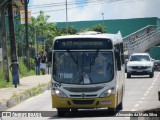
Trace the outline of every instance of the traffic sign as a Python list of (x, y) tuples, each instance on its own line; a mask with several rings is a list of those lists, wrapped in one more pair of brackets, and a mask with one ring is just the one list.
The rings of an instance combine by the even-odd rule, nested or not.
[(47, 37), (39, 37), (38, 40), (38, 42), (40, 42), (47, 39), (45, 38)]
[[(21, 24), (25, 24), (25, 11), (23, 10), (21, 11), (20, 12), (21, 20)], [(31, 15), (31, 11), (28, 11), (28, 23), (31, 23), (32, 19)]]

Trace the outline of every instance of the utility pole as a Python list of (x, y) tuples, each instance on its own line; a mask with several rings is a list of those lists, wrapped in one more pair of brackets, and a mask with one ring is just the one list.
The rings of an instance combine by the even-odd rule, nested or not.
[(13, 13), (13, 9), (12, 8), (13, 4), (12, 6), (13, 1), (12, 0), (8, 0), (8, 13), (9, 27), (10, 40), (11, 50), (11, 60), (16, 60), (17, 62), (17, 54), (16, 49), (15, 36), (14, 26)]
[(3, 63), (3, 71), (6, 81), (9, 82), (9, 74), (8, 59), (8, 52), (7, 48), (6, 35), (5, 19), (5, 10), (6, 4), (1, 10), (1, 14), (0, 12), (1, 16), (1, 20), (2, 32), (1, 37), (2, 35), (1, 41), (2, 39), (2, 49)]
[(28, 6), (29, 0), (21, 0), (22, 4), (24, 5), (25, 11), (25, 24), (26, 38), (26, 53), (27, 63), (27, 67), (29, 71), (30, 68), (30, 61), (29, 48), (28, 35)]
[(68, 11), (67, 4), (67, 0), (66, 1), (66, 25), (67, 35), (68, 33)]

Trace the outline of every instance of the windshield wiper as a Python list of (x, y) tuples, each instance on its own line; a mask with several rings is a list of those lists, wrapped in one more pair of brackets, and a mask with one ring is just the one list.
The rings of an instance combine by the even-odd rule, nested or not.
[(71, 54), (71, 52), (69, 50), (67, 51), (72, 59), (75, 63), (76, 64), (78, 65), (78, 58), (77, 61), (73, 54)]
[(98, 51), (97, 49), (96, 54), (91, 61), (91, 65), (93, 65), (94, 64), (99, 52), (99, 49)]

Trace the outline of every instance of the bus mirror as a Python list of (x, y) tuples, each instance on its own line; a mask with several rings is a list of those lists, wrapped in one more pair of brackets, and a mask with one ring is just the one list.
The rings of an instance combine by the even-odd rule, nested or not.
[(115, 50), (115, 56), (117, 64), (117, 68), (119, 72), (121, 69), (121, 64), (120, 55), (119, 51)]

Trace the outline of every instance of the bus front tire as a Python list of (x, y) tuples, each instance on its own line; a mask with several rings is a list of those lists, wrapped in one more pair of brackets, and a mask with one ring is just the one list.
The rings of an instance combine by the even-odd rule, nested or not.
[(69, 111), (69, 109), (62, 108), (58, 108), (57, 110), (59, 118), (60, 117), (64, 117), (67, 111), (68, 113)]
[(116, 108), (108, 108), (109, 114), (114, 115), (116, 114)]
[(122, 102), (117, 106), (117, 110), (122, 110), (123, 108), (123, 103)]

